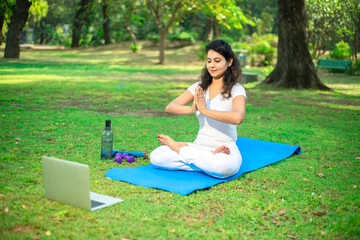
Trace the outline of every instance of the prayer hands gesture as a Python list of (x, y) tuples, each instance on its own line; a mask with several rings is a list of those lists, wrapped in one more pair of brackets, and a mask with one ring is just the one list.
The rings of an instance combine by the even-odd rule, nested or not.
[(206, 107), (206, 103), (205, 96), (203, 89), (199, 86), (198, 85), (195, 91), (194, 99), (193, 103), (193, 107), (195, 107), (195, 111), (197, 110), (203, 113), (203, 111), (207, 109)]
[[(191, 114), (196, 112), (199, 111), (203, 114), (208, 110), (206, 106), (205, 94), (203, 90), (200, 86), (196, 87), (194, 95), (188, 90), (187, 90), (181, 95), (168, 104), (164, 111), (167, 113), (178, 115)], [(192, 105), (190, 106), (187, 105), (192, 102)]]

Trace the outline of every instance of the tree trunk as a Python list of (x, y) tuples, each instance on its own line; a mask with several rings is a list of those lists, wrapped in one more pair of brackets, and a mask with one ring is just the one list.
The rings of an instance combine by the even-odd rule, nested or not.
[(129, 25), (125, 22), (125, 28), (126, 30), (129, 34), (132, 40), (133, 45), (136, 46), (137, 46), (137, 40), (136, 36), (132, 30), (131, 29)]
[(85, 21), (87, 15), (90, 9), (91, 5), (91, 0), (81, 0), (79, 8), (76, 13), (73, 25), (72, 41), (71, 48), (76, 48), (80, 46), (79, 43), (80, 43), (82, 27)]
[(265, 79), (263, 83), (279, 87), (301, 89), (310, 89), (328, 90), (330, 89), (321, 82), (317, 75), (315, 67), (308, 49), (308, 42), (306, 36), (306, 31), (307, 21), (305, 7), (305, 0), (278, 0), (278, 14), (279, 24), (278, 29), (279, 35), (278, 52), (277, 63), (272, 73)]
[(205, 40), (208, 41), (212, 41), (213, 39), (214, 33), (213, 22), (210, 16), (207, 15), (206, 24), (206, 35)]
[[(163, 16), (168, 15), (166, 12), (166, 8), (169, 7), (163, 2), (151, 0), (146, 0), (146, 3), (150, 11), (153, 16), (158, 30), (160, 43), (159, 50), (160, 54), (159, 55), (159, 64), (163, 64), (165, 60), (165, 43), (166, 35), (168, 32), (169, 28), (173, 23), (176, 20), (183, 19), (181, 18), (187, 14), (185, 13), (182, 15), (178, 14), (179, 9), (183, 6), (183, 2), (180, 0), (173, 2), (173, 8), (174, 8), (170, 14), (170, 20), (169, 18), (165, 24), (163, 21)], [(187, 13), (190, 13), (190, 11), (188, 12)]]
[(40, 38), (39, 42), (40, 44), (44, 44), (45, 42), (45, 33), (44, 35), (45, 29), (45, 23), (43, 19), (41, 21), (40, 19), (39, 28), (40, 34)]
[(105, 44), (110, 44), (110, 39), (109, 22), (109, 16), (107, 0), (103, 0), (102, 3), (102, 11), (104, 20), (103, 25), (103, 32)]
[(314, 59), (316, 55), (316, 35), (315, 33), (311, 33), (311, 34), (308, 35), (312, 38), (308, 38), (308, 42), (309, 40), (312, 44), (312, 54), (311, 54)]
[(20, 56), (20, 43), (21, 33), (28, 19), (29, 11), (29, 9), (32, 3), (28, 0), (16, 0), (16, 9), (14, 13), (11, 18), (7, 35), (6, 41), (6, 45), (4, 54), (4, 58), (19, 58)]
[(359, 37), (359, 32), (360, 32), (358, 29), (356, 32), (355, 30), (354, 39), (353, 48), (353, 52), (355, 59), (355, 61), (358, 61), (357, 57), (358, 47), (359, 38), (358, 35)]
[(0, 45), (2, 45), (3, 41), (2, 30), (4, 22), (4, 17), (0, 16)]
[(159, 52), (160, 50), (159, 55), (159, 64), (163, 64), (165, 60), (165, 48), (166, 32), (164, 31), (159, 31)]
[(274, 24), (272, 29), (272, 33), (275, 34), (277, 33), (278, 21), (278, 19), (275, 15), (274, 20)]
[(321, 54), (321, 49), (324, 47), (322, 46), (323, 40), (323, 34), (318, 34), (318, 38), (317, 49), (316, 59), (317, 59), (319, 58)]
[(1, 4), (0, 7), (0, 45), (2, 45), (3, 40), (2, 31), (4, 23), (5, 17), (6, 6), (5, 4)]
[(358, 48), (358, 44), (360, 40), (359, 38), (360, 30), (360, 14), (358, 15), (358, 19), (357, 23), (358, 21), (357, 27), (354, 32), (354, 39), (353, 48), (353, 52), (355, 59), (355, 61), (358, 61), (357, 56)]
[(216, 39), (220, 39), (220, 33), (219, 24), (218, 20), (214, 17), (214, 23), (215, 31), (215, 35)]
[(133, 45), (136, 47), (137, 45), (137, 39), (135, 33), (131, 30), (130, 25), (130, 20), (135, 11), (134, 7), (132, 6), (129, 7), (129, 12), (128, 10), (127, 15), (124, 22), (125, 28), (126, 30), (129, 34), (132, 40)]
[(322, 52), (322, 56), (323, 55), (327, 52), (329, 48), (330, 38), (330, 32), (329, 30), (326, 34), (326, 45)]

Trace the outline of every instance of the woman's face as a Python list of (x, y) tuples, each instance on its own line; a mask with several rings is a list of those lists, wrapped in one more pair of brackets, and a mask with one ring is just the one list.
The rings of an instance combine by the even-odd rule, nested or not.
[(207, 62), (206, 67), (208, 71), (213, 78), (214, 79), (220, 79), (224, 76), (227, 69), (231, 66), (233, 60), (231, 57), (230, 61), (226, 61), (225, 57), (219, 53), (211, 49), (210, 49), (207, 54)]

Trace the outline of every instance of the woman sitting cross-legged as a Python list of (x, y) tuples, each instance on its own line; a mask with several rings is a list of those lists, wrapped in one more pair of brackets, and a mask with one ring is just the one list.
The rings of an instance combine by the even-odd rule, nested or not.
[[(237, 135), (237, 125), (241, 124), (245, 117), (245, 112), (246, 92), (242, 85), (238, 82), (241, 76), (241, 71), (239, 61), (229, 45), (224, 40), (215, 40), (206, 46), (207, 60), (205, 68), (202, 71), (201, 80), (191, 86), (181, 95), (168, 104), (165, 110), (167, 113), (178, 115), (191, 114), (195, 112), (198, 119), (200, 127), (197, 137), (193, 143), (183, 142), (177, 142), (170, 137), (162, 134), (158, 135), (158, 140), (162, 145), (150, 153), (150, 160), (154, 167), (171, 170), (200, 171), (217, 178), (226, 178), (235, 174), (239, 171), (242, 162), (242, 158), (239, 150), (236, 145)], [(192, 102), (192, 106), (187, 105)]]

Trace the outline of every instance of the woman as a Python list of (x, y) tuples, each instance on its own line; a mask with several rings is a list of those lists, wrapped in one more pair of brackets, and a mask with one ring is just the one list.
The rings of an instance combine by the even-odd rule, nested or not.
[[(201, 80), (191, 86), (181, 95), (168, 104), (164, 112), (176, 115), (190, 114), (195, 112), (200, 124), (200, 128), (196, 139), (193, 143), (177, 142), (167, 135), (159, 135), (158, 140), (162, 145), (153, 151), (150, 155), (151, 162), (155, 167), (172, 170), (201, 171), (211, 176), (218, 178), (226, 178), (238, 172), (241, 166), (242, 158), (240, 153), (236, 145), (237, 135), (237, 125), (242, 123), (245, 117), (245, 111), (246, 93), (244, 88), (237, 82), (241, 75), (241, 71), (239, 61), (229, 45), (224, 40), (215, 40), (206, 46), (207, 62), (205, 67), (202, 72)], [(192, 107), (187, 105), (192, 102)]]

